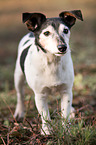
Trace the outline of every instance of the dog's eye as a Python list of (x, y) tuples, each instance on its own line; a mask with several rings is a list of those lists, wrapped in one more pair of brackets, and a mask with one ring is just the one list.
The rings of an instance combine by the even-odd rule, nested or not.
[(68, 29), (64, 29), (63, 32), (66, 34), (68, 34)]
[(51, 32), (48, 31), (44, 32), (45, 37), (46, 36), (49, 36), (51, 34), (49, 33)]

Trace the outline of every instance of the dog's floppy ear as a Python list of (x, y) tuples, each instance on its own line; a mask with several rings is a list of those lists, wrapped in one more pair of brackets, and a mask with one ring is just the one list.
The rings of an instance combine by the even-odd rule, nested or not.
[(83, 19), (82, 15), (81, 10), (74, 10), (72, 11), (64, 11), (59, 14), (59, 18), (60, 16), (64, 22), (65, 22), (67, 26), (71, 28), (75, 23), (76, 22), (76, 18), (82, 21), (83, 21)]
[(46, 21), (46, 16), (40, 13), (29, 13), (27, 12), (22, 14), (22, 20), (24, 24), (25, 22), (29, 30), (34, 32), (34, 31), (39, 29), (43, 22)]

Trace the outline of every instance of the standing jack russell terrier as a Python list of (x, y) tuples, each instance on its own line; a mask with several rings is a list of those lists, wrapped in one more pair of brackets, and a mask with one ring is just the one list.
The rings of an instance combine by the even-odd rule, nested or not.
[(76, 18), (82, 20), (83, 22), (82, 14), (80, 10), (75, 10), (71, 11), (66, 11), (59, 13), (59, 17), (53, 18), (46, 18), (46, 16), (40, 13), (23, 13), (23, 23), (27, 23), (26, 24), (28, 28), (31, 32), (24, 36), (19, 45), (18, 55), (17, 59), (15, 72), (14, 76), (15, 80), (15, 86), (17, 93), (17, 104), (14, 116), (20, 118), (24, 117), (24, 94), (23, 90), (24, 84), (24, 77), (25, 77), (28, 84), (35, 94), (35, 100), (38, 111), (40, 113), (42, 121), (42, 127), (43, 131), (47, 134), (51, 133), (50, 132), (46, 123), (46, 120), (51, 120), (48, 108), (47, 99), (49, 94), (53, 95), (53, 96), (58, 92), (60, 93), (61, 101), (61, 108), (62, 116), (65, 118), (69, 117), (70, 112), (72, 112), (72, 89), (74, 78), (74, 74), (73, 65), (71, 57), (71, 54), (69, 46), (70, 28), (75, 24)]

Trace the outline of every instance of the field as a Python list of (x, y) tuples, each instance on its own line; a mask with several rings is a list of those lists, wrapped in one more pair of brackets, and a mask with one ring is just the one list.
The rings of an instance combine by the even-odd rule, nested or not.
[[(20, 144), (18, 145), (24, 144), (33, 145), (37, 144), (42, 145), (77, 145), (96, 145), (96, 19), (95, 15), (96, 11), (96, 1), (94, 0), (61, 0), (36, 0), (38, 1), (32, 0), (23, 1), (17, 0), (0, 0), (0, 145), (15, 145)], [(35, 106), (34, 98), (34, 94), (27, 85), (25, 88), (25, 98), (26, 114), (23, 122), (17, 122), (13, 116), (16, 104), (16, 93), (14, 87), (14, 71), (18, 44), (20, 40), (28, 31), (25, 25), (22, 24), (21, 15), (22, 12), (41, 12), (47, 15), (47, 17), (51, 17), (58, 16), (61, 11), (66, 10), (71, 10), (73, 9), (81, 9), (83, 14), (84, 20), (83, 22), (77, 21), (75, 26), (72, 28), (71, 33), (70, 45), (72, 53), (72, 57), (74, 65), (75, 73), (75, 77), (73, 91), (74, 96), (73, 101), (73, 105), (76, 110), (76, 115), (75, 119), (71, 120), (71, 124), (65, 120), (66, 128), (62, 127), (61, 123), (63, 119), (60, 114), (60, 99), (58, 95), (56, 99), (49, 97), (49, 106), (51, 114), (52, 119), (52, 123), (48, 122), (53, 129), (51, 136), (46, 136), (48, 135), (42, 136), (40, 134), (41, 122), (40, 117)]]

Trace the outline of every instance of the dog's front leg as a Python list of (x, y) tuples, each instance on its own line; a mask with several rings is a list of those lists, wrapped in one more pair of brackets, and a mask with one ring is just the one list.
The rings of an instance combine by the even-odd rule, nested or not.
[(61, 102), (61, 107), (62, 117), (67, 118), (69, 121), (70, 117), (70, 114), (72, 106), (72, 90), (70, 90), (68, 91), (62, 95)]
[(36, 106), (38, 110), (39, 114), (40, 113), (42, 121), (42, 127), (41, 134), (44, 134), (42, 135), (47, 134), (47, 135), (50, 134), (49, 131), (47, 123), (46, 125), (46, 120), (49, 120), (50, 122), (50, 116), (48, 107), (47, 100), (46, 96), (42, 94), (35, 94), (35, 100)]

